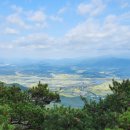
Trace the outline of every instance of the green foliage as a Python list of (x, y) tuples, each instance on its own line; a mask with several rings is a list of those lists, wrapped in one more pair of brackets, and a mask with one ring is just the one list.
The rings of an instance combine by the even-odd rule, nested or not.
[(115, 128), (113, 129), (107, 128), (104, 130), (124, 130), (121, 128)]
[(55, 93), (57, 92), (53, 93), (55, 92), (50, 92), (48, 88), (48, 84), (42, 84), (39, 82), (37, 86), (33, 87), (28, 91), (31, 96), (31, 97), (35, 102), (36, 105), (45, 106), (43, 105), (50, 104), (50, 102), (54, 101), (55, 102), (59, 102), (60, 101), (60, 97), (59, 94)]
[(16, 108), (13, 109), (14, 113), (12, 113), (14, 119), (18, 121), (19, 122), (23, 122), (27, 121), (26, 124), (31, 128), (35, 130), (35, 129), (42, 130), (45, 128), (48, 130), (61, 130), (59, 129), (68, 130), (72, 129), (77, 130), (84, 130), (87, 126), (87, 128), (91, 128), (92, 124), (91, 116), (90, 118), (85, 112), (81, 110), (83, 109), (76, 109), (68, 107), (62, 107), (64, 106), (58, 107), (55, 106), (54, 108), (48, 109), (38, 106), (34, 106), (33, 104), (24, 104), (24, 106), (23, 106), (19, 104)]
[(130, 128), (130, 107), (128, 110), (119, 116), (119, 126), (125, 130), (129, 130)]
[(57, 102), (61, 100), (59, 94), (50, 91), (47, 84), (42, 84), (40, 83), (36, 86), (32, 88), (27, 91), (22, 91), (18, 86), (7, 87), (0, 83), (0, 130), (129, 130), (130, 128), (130, 81), (125, 79), (122, 83), (113, 80), (113, 85), (109, 86), (113, 93), (111, 95), (107, 95), (105, 99), (102, 99), (98, 102), (92, 101), (88, 101), (85, 97), (81, 97), (84, 102), (84, 106), (82, 109), (78, 109), (69, 107), (60, 106), (56, 106), (49, 108), (43, 107), (51, 102)]
[(126, 111), (128, 108), (130, 104), (130, 81), (128, 80), (122, 80), (124, 81), (120, 83), (114, 80), (113, 81), (113, 85), (109, 87), (112, 90), (113, 94), (109, 95), (107, 95), (105, 99), (101, 99), (98, 103), (94, 101), (89, 102), (84, 98), (82, 96), (82, 99), (84, 102), (85, 103), (84, 108), (85, 109), (87, 110), (87, 114), (92, 117), (93, 121), (93, 125), (94, 129), (99, 130), (103, 130), (107, 127), (108, 128), (114, 128), (119, 125), (118, 122), (119, 115)]
[(114, 80), (113, 81), (113, 86), (110, 86), (111, 91), (112, 89), (113, 94), (107, 96), (105, 100), (106, 104), (106, 107), (110, 109), (112, 110), (110, 111), (115, 111), (119, 113), (121, 113), (127, 110), (130, 104), (130, 81), (128, 80), (123, 80), (123, 82), (121, 82), (121, 83)]
[(92, 127), (92, 122), (91, 117), (90, 117), (86, 114), (85, 113), (85, 112), (81, 110), (83, 109), (76, 109), (68, 107), (62, 107), (64, 106), (59, 107), (55, 107), (51, 109), (47, 110), (46, 116), (45, 120), (43, 124), (43, 129), (45, 126), (46, 130), (55, 130), (53, 129), (58, 130), (83, 130), (92, 128), (91, 125)]
[(6, 103), (10, 104), (8, 103), (14, 103), (23, 102), (27, 101), (28, 97), (27, 93), (22, 91), (21, 90), (20, 88), (16, 86), (8, 87), (4, 86), (0, 86), (0, 102), (4, 104)]
[(89, 115), (92, 119), (93, 124), (92, 125), (95, 130), (103, 130), (107, 127), (112, 127), (116, 125), (117, 123), (117, 118), (116, 120), (117, 114), (117, 113), (111, 111), (105, 107), (105, 105), (104, 100), (100, 100), (99, 103), (97, 103), (94, 101), (89, 102), (84, 98), (82, 96), (82, 99), (85, 103), (84, 109), (86, 110), (87, 115)]
[(14, 126), (9, 124), (10, 122), (9, 123), (10, 115), (11, 108), (7, 105), (1, 106), (0, 104), (0, 130), (14, 130), (15, 127)]

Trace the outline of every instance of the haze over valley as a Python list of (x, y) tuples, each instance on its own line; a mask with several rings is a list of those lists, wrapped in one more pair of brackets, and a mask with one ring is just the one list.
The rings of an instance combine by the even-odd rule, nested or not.
[[(121, 81), (122, 79), (126, 79), (130, 77), (130, 60), (128, 59), (110, 58), (95, 58), (91, 59), (70, 59), (48, 60), (28, 60), (12, 61), (7, 61), (1, 62), (0, 66), (0, 70), (1, 74), (0, 77), (1, 81), (5, 82), (6, 83), (18, 83), (23, 86), (26, 87), (31, 87), (35, 85), (40, 81), (43, 83), (45, 83), (49, 84), (49, 88), (53, 91), (57, 91), (63, 98), (63, 104), (68, 105), (72, 105), (73, 103), (74, 107), (77, 104), (75, 99), (75, 98), (80, 99), (76, 97), (84, 96), (87, 97), (91, 99), (98, 100), (101, 96), (103, 99), (103, 97), (111, 92), (109, 88), (109, 84), (111, 84), (112, 79), (117, 79), (115, 80)], [(65, 102), (70, 99), (75, 100), (75, 102), (70, 104), (71, 101)]]

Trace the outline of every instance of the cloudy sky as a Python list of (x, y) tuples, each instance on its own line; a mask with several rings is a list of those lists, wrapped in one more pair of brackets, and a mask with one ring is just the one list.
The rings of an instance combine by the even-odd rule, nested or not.
[(0, 6), (0, 57), (5, 58), (38, 58), (42, 59), (47, 58), (61, 58), (92, 57), (104, 56), (119, 57), (126, 57), (130, 58), (130, 0), (2, 0)]

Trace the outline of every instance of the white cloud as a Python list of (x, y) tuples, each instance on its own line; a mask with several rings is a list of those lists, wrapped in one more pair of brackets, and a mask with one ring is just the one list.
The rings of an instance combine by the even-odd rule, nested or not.
[(67, 10), (68, 9), (68, 5), (67, 5), (63, 7), (58, 10), (57, 13), (50, 16), (49, 15), (50, 20), (57, 22), (63, 22), (63, 17), (61, 17)]
[(121, 4), (121, 8), (124, 8), (122, 9), (127, 8), (129, 7), (129, 3), (127, 2), (122, 2)]
[(90, 57), (107, 55), (111, 56), (118, 55), (125, 55), (130, 53), (126, 50), (130, 50), (129, 40), (130, 42), (130, 26), (128, 25), (122, 24), (121, 19), (126, 17), (123, 15), (118, 16), (114, 15), (109, 15), (104, 18), (104, 19), (101, 24), (99, 20), (94, 18), (90, 18), (71, 29), (64, 37), (58, 38), (52, 37), (44, 33), (35, 33), (29, 34), (26, 36), (22, 36), (18, 37), (13, 41), (11, 42), (13, 47), (17, 48), (18, 50), (25, 49), (25, 51), (31, 51), (32, 53), (45, 58), (46, 56), (51, 57), (73, 57), (78, 57), (83, 56)]
[(6, 28), (5, 29), (4, 33), (7, 34), (18, 34), (19, 32), (19, 31), (13, 28), (8, 27)]
[(54, 16), (55, 15), (51, 16), (50, 15), (50, 19), (53, 21), (59, 22), (63, 22), (63, 19), (60, 17), (56, 15)]
[(30, 14), (29, 19), (35, 22), (44, 22), (45, 21), (47, 17), (43, 11), (37, 10), (39, 11), (34, 11)]
[(29, 34), (26, 36), (19, 37), (15, 40), (12, 42), (16, 43), (17, 47), (23, 47), (21, 48), (26, 47), (24, 48), (29, 47), (31, 50), (31, 48), (35, 49), (40, 47), (40, 48), (44, 47), (42, 48), (48, 47), (55, 44), (55, 39), (51, 37), (46, 34), (42, 33), (31, 33), (33, 34)]
[(23, 8), (15, 5), (11, 5), (11, 9), (16, 13), (18, 14), (23, 12)]
[(66, 6), (64, 7), (59, 9), (57, 14), (60, 15), (66, 12), (68, 7)]
[(1, 43), (0, 44), (0, 49), (13, 49), (14, 48), (12, 44), (8, 44), (8, 45)]
[[(62, 35), (59, 31), (60, 38), (56, 36), (57, 37), (50, 36), (49, 33), (52, 34), (61, 29), (57, 28), (55, 31), (53, 27), (48, 29), (49, 28), (43, 29), (43, 28), (47, 27), (50, 23), (54, 22), (52, 25), (56, 25), (54, 23), (63, 22), (64, 16), (63, 18), (63, 13), (68, 10), (66, 7), (62, 8), (54, 14), (46, 14), (45, 11), (39, 9), (35, 10), (25, 10), (21, 8), (16, 6), (12, 6), (13, 12), (6, 17), (5, 24), (3, 21), (0, 26), (2, 34), (4, 39), (2, 43), (1, 37), (0, 50), (6, 48), (12, 50), (12, 54), (15, 50), (22, 56), (28, 54), (32, 57), (36, 55), (40, 57), (62, 57), (60, 58), (69, 57), (79, 57), (83, 56), (88, 57), (100, 55), (123, 55), (130, 54), (128, 51), (130, 48), (129, 40), (130, 42), (130, 24), (129, 26), (130, 18), (130, 12), (126, 12), (119, 15), (111, 14), (98, 17), (104, 10), (106, 6), (106, 3), (103, 3), (103, 0), (92, 0), (88, 3), (83, 3), (79, 4), (78, 8), (78, 12), (82, 15), (87, 16), (85, 21), (79, 22), (76, 26), (76, 22), (69, 24), (73, 18), (77, 18), (77, 21), (82, 21), (77, 14), (73, 16), (66, 19), (69, 25), (63, 24), (63, 33), (68, 29), (67, 33)], [(10, 35), (7, 40), (4, 38), (7, 34), (11, 34)], [(71, 27), (75, 25), (75, 27)], [(24, 50), (24, 54), (22, 53)], [(3, 35), (2, 33), (3, 30)], [(48, 36), (47, 34), (48, 31)]]
[(93, 5), (91, 4), (85, 4), (81, 3), (78, 7), (78, 10), (80, 14), (92, 13), (91, 12), (92, 8), (93, 10)]
[(42, 29), (48, 26), (47, 21), (47, 16), (43, 11), (39, 10), (32, 10), (34, 11), (30, 10), (32, 11), (29, 10), (27, 11), (20, 7), (15, 6), (17, 5), (12, 5), (11, 8), (13, 11), (13, 13), (11, 13), (7, 16), (4, 17), (6, 17), (5, 20), (5, 26), (17, 26), (18, 29), (25, 30), (25, 29), (30, 30), (35, 30), (35, 31), (39, 29)]
[(25, 12), (28, 22), (32, 22), (30, 23), (32, 27), (32, 29), (36, 30), (37, 29), (42, 29), (48, 27), (48, 16), (43, 12), (45, 11), (39, 10), (35, 10), (33, 11)]
[(6, 17), (6, 22), (10, 24), (15, 24), (13, 25), (19, 26), (23, 28), (29, 28), (29, 27), (20, 16), (19, 14), (15, 13), (14, 14), (10, 14), (10, 15)]
[(77, 53), (84, 52), (84, 54), (89, 55), (89, 54), (92, 55), (99, 54), (104, 55), (106, 54), (110, 56), (113, 55), (119, 55), (118, 53), (124, 54), (124, 50), (127, 50), (130, 46), (129, 42), (130, 40), (130, 25), (125, 25), (119, 22), (118, 20), (121, 19), (122, 15), (118, 16), (110, 15), (105, 18), (102, 24), (98, 20), (94, 19), (89, 19), (84, 22), (79, 24), (74, 28), (69, 31), (66, 35), (65, 39), (67, 39), (68, 46), (69, 46), (72, 48), (76, 48)]
[(79, 4), (78, 9), (79, 14), (84, 15), (89, 14), (87, 15), (94, 16), (99, 15), (101, 12), (102, 14), (102, 12), (105, 8), (106, 6), (103, 2), (102, 0), (91, 0), (91, 2), (89, 3), (83, 3)]

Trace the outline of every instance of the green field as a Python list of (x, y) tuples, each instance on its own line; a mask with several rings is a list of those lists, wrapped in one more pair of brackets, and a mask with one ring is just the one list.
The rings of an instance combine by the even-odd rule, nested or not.
[(45, 83), (49, 84), (49, 88), (53, 91), (58, 91), (62, 96), (73, 97), (81, 95), (87, 95), (88, 91), (89, 91), (98, 95), (104, 96), (105, 95), (109, 93), (110, 93), (109, 86), (110, 83), (111, 85), (111, 79), (101, 78), (84, 78), (84, 77), (80, 75), (66, 74), (54, 74), (52, 73), (50, 77), (43, 77), (35, 75), (36, 76), (30, 75), (25, 75), (18, 73), (15, 74), (17, 75), (0, 75), (0, 80), (7, 83), (18, 83), (22, 85), (27, 87), (31, 87), (35, 85), (40, 81), (43, 83)]

